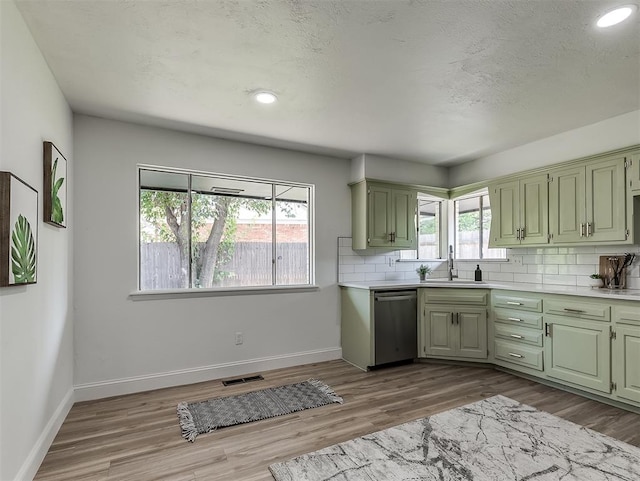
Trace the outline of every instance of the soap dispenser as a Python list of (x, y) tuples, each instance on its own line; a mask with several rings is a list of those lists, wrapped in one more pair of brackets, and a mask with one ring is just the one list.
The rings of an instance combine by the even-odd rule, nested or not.
[(478, 264), (477, 267), (475, 271), (475, 281), (482, 281), (482, 272)]

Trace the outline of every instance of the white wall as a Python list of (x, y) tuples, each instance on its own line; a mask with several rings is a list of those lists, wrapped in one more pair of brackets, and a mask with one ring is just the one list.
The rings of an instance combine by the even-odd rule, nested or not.
[[(72, 403), (73, 395), (73, 314), (71, 298), (72, 288), (72, 233), (75, 222), (69, 210), (68, 229), (61, 229), (39, 222), (38, 255), (38, 279), (35, 285), (1, 288), (0, 294), (0, 480), (5, 481), (31, 479)], [(43, 140), (53, 141), (69, 161), (69, 176), (73, 163), (72, 146), (72, 114), (57, 84), (13, 2), (3, 0), (0, 4), (1, 58), (0, 73), (1, 87), (0, 170), (12, 172), (39, 191), (39, 215), (42, 219), (43, 157)], [(71, 176), (69, 180), (68, 202), (71, 207), (74, 180)]]
[(418, 184), (435, 187), (448, 187), (449, 179), (449, 169), (442, 167), (415, 162), (396, 160), (370, 154), (362, 154), (352, 160), (351, 173), (351, 182), (362, 180), (364, 177), (369, 178), (394, 182), (413, 184)]
[(640, 144), (640, 109), (632, 112), (550, 137), (450, 168), (450, 187), (458, 186), (562, 162), (630, 146)]
[[(245, 373), (274, 366), (274, 362), (293, 364), (340, 356), (339, 313), (339, 289), (337, 285), (337, 237), (350, 233), (350, 193), (347, 183), (351, 166), (347, 160), (252, 145), (80, 115), (74, 119), (76, 193), (75, 270), (75, 338), (77, 395), (82, 399), (204, 379), (230, 372)], [(128, 295), (136, 290), (137, 268), (137, 208), (136, 167), (138, 163), (178, 167), (213, 172), (313, 183), (316, 187), (316, 280), (319, 290), (311, 292), (248, 295), (159, 300), (131, 300)], [(234, 342), (236, 330), (244, 332), (244, 345), (236, 346)]]

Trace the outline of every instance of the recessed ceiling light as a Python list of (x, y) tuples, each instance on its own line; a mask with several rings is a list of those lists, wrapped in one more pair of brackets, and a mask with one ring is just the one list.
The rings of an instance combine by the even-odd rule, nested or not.
[(603, 15), (597, 20), (596, 25), (601, 28), (606, 28), (618, 24), (626, 19), (637, 9), (636, 5), (631, 4), (618, 7), (608, 12)]
[(253, 93), (253, 95), (256, 101), (263, 104), (271, 104), (277, 101), (277, 97), (274, 93), (269, 91), (261, 90), (262, 91), (257, 91)]

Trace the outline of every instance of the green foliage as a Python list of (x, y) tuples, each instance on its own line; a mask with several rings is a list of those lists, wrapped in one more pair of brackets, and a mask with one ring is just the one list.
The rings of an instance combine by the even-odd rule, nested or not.
[(12, 270), (14, 277), (14, 282), (17, 284), (35, 282), (36, 276), (36, 250), (30, 224), (24, 216), (19, 215), (11, 236), (12, 240), (11, 254), (12, 266)]
[(432, 234), (436, 233), (437, 229), (437, 219), (434, 217), (430, 217), (426, 218), (423, 218), (420, 220), (419, 231), (420, 234)]
[(421, 264), (416, 270), (417, 273), (422, 276), (425, 276), (431, 273), (432, 271), (432, 269), (428, 266), (424, 264)]
[[(479, 210), (460, 213), (457, 218), (458, 228), (458, 232), (476, 232), (480, 230), (480, 219)], [(489, 209), (484, 209), (482, 226), (483, 230), (487, 231), (490, 229), (491, 217)]]
[(51, 198), (52, 206), (51, 221), (52, 221), (58, 224), (63, 224), (64, 220), (64, 216), (63, 207), (60, 199), (58, 193), (64, 182), (64, 177), (60, 177), (59, 179), (55, 180), (58, 161), (58, 158), (54, 162), (51, 175), (52, 188), (51, 189)]

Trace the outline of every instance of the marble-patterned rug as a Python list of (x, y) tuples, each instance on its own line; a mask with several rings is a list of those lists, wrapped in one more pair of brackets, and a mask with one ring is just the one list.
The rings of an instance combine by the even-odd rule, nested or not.
[(640, 449), (503, 396), (495, 396), (487, 399), (345, 442), (280, 463), (273, 464), (269, 468), (276, 481), (415, 481), (419, 480), (460, 481), (552, 481), (640, 480)]

